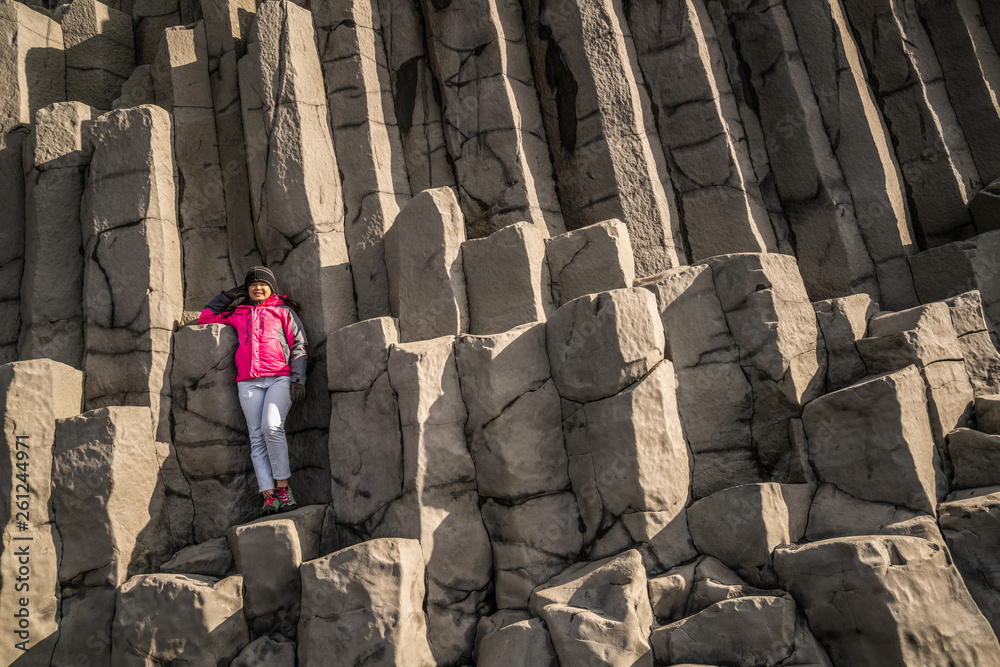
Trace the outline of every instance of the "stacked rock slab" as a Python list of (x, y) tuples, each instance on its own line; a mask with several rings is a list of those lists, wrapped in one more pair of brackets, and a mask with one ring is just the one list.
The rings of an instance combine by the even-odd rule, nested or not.
[(510, 0), (486, 3), (475, 0), (457, 0), (447, 4), (421, 3), (426, 24), (429, 60), (440, 86), (445, 139), (455, 172), (460, 200), (470, 238), (480, 238), (514, 222), (527, 221), (553, 236), (566, 230), (555, 189), (546, 138), (535, 90), (519, 4)]
[(376, 0), (352, 0), (348, 2), (321, 0), (313, 3), (312, 8), (324, 77), (335, 152), (343, 177), (344, 227), (354, 281), (358, 315), (361, 320), (387, 315), (390, 311), (389, 280), (385, 263), (384, 234), (410, 197), (401, 141), (394, 111), (381, 33), (380, 17)]
[(636, 279), (635, 263), (627, 228), (620, 220), (612, 219), (591, 225), (553, 237), (546, 241), (545, 256), (554, 306), (560, 306), (578, 297), (604, 291), (631, 287)]
[(0, 362), (7, 363), (18, 360), (18, 341), (21, 321), (20, 312), (20, 294), (24, 262), (25, 238), (25, 182), (22, 164), (22, 148), (28, 129), (23, 127), (0, 136)]
[(532, 1), (525, 3), (527, 36), (533, 58), (535, 78), (567, 228), (573, 229), (613, 218), (620, 218), (628, 228), (639, 276), (645, 276), (676, 266), (684, 255), (679, 236), (679, 215), (647, 95), (639, 88), (643, 77), (636, 64), (635, 49), (619, 3), (611, 1), (581, 3), (572, 0)]
[(938, 508), (941, 531), (969, 592), (995, 632), (1000, 628), (1000, 616), (997, 603), (1000, 598), (997, 567), (996, 548), (997, 515), (999, 498), (995, 492), (966, 499), (958, 499), (939, 504)]
[(981, 295), (976, 289), (947, 300), (953, 325), (956, 333), (969, 378), (976, 396), (997, 394), (1000, 390), (1000, 354), (992, 342), (984, 314)]
[(702, 0), (673, 0), (665, 3), (628, 3), (628, 18), (639, 62), (652, 101), (659, 110), (656, 119), (660, 140), (687, 224), (685, 230), (692, 261), (715, 255), (736, 252), (764, 252), (776, 250), (777, 243), (752, 165), (733, 93), (723, 66), (721, 47)]
[(0, 132), (7, 133), (20, 123), (30, 124), (38, 110), (50, 104), (66, 100), (65, 73), (65, 56), (63, 48), (63, 35), (60, 25), (46, 16), (14, 0), (4, 0), (0, 5), (0, 31), (2, 35), (0, 51), (0, 89), (3, 93), (0, 103)]
[(78, 368), (82, 366), (84, 348), (82, 299), (84, 266), (81, 224), (81, 204), (86, 172), (93, 149), (87, 134), (90, 124), (101, 112), (79, 102), (65, 102), (45, 107), (38, 112), (31, 141), (32, 151), (26, 158), (26, 188), (25, 265), (21, 288), (21, 330), (18, 356), (22, 359), (47, 358)]
[(83, 103), (104, 110), (111, 109), (113, 101), (120, 95), (122, 85), (131, 75), (135, 67), (134, 38), (131, 16), (97, 0), (73, 0), (62, 15), (60, 22), (63, 34), (66, 64), (66, 99)]
[(84, 334), (86, 343), (83, 364), (86, 375), (85, 405), (90, 409), (114, 405), (150, 406), (154, 436), (159, 442), (169, 442), (171, 337), (182, 313), (181, 249), (175, 214), (170, 115), (160, 107), (144, 106), (109, 112), (94, 121), (92, 131), (94, 149), (81, 211), (85, 252), (84, 289)]
[(173, 142), (174, 160), (177, 171), (177, 212), (184, 258), (184, 322), (193, 323), (205, 305), (215, 294), (233, 286), (236, 281), (227, 252), (219, 252), (227, 247), (227, 219), (222, 171), (209, 71), (209, 60), (204, 21), (190, 28), (172, 27), (165, 30), (151, 72), (158, 105), (171, 112), (174, 123)]
[(9, 664), (22, 661), (27, 665), (49, 665), (59, 630), (59, 562), (60, 542), (51, 505), (53, 450), (57, 421), (79, 414), (84, 390), (82, 373), (63, 364), (46, 360), (31, 360), (0, 366), (0, 404), (6, 417), (0, 435), (6, 454), (0, 461), (0, 483), (4, 529), (0, 554), (0, 610), (2, 614), (2, 630), (8, 639), (0, 647), (0, 659)]

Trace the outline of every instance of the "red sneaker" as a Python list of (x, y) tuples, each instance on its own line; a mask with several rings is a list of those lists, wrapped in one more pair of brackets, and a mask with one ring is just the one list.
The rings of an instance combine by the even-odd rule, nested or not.
[(274, 493), (266, 494), (263, 505), (260, 511), (260, 516), (265, 516), (277, 513), (280, 508), (280, 502), (278, 497)]

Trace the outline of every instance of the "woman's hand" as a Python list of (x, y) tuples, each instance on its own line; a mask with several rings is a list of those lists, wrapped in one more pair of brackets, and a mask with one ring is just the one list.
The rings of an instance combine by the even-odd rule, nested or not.
[(248, 295), (245, 286), (241, 285), (229, 289), (222, 292), (228, 299), (234, 300), (240, 297)]
[(291, 397), (293, 402), (297, 402), (301, 400), (305, 397), (306, 389), (304, 385), (297, 383), (290, 383), (290, 389)]

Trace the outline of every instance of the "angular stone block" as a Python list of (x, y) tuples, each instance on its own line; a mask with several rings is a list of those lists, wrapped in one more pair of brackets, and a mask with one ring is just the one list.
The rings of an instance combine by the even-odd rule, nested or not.
[(864, 501), (847, 494), (830, 484), (821, 484), (814, 495), (809, 511), (809, 520), (805, 535), (810, 542), (833, 538), (866, 535), (910, 535), (940, 542), (940, 535), (926, 534), (923, 530), (924, 526), (914, 519), (927, 519), (932, 533), (937, 533), (937, 528), (932, 517), (890, 504)]
[(980, 396), (974, 400), (974, 407), (977, 419), (977, 426), (980, 431), (995, 435), (1000, 435), (1000, 394), (996, 395)]
[(556, 306), (560, 306), (580, 296), (611, 290), (632, 287), (636, 277), (635, 263), (627, 227), (619, 219), (610, 219), (555, 236), (546, 242), (546, 257), (551, 283), (552, 296)]
[(546, 253), (545, 235), (534, 226), (522, 221), (503, 228), (486, 238), (470, 240), (462, 244), (462, 264), (465, 277), (469, 317), (469, 332), (473, 334), (490, 334), (503, 332), (522, 324), (544, 320), (553, 310)]
[(352, 268), (359, 320), (388, 315), (390, 311), (389, 281), (385, 261), (384, 234), (411, 195), (403, 158), (403, 149), (391, 95), (380, 17), (376, 0), (353, 0), (349, 2), (318, 0), (311, 5), (323, 72), (335, 151), (342, 176), (345, 211), (345, 234)]
[(31, 124), (37, 111), (47, 105), (66, 100), (65, 59), (62, 30), (59, 23), (22, 3), (5, 0), (0, 5), (0, 44), (4, 44), (0, 51), (0, 72), (0, 133), (6, 134), (20, 123)]
[(805, 531), (813, 489), (810, 485), (798, 485), (765, 483), (744, 485), (722, 490), (695, 502), (688, 508), (689, 525), (694, 543), (700, 553), (713, 556), (733, 569), (754, 585), (774, 583), (770, 571), (772, 550), (779, 545), (796, 543), (801, 539)]
[(152, 64), (156, 57), (161, 39), (165, 30), (172, 26), (184, 25), (186, 22), (181, 15), (182, 5), (181, 0), (131, 0), (131, 10), (135, 42), (135, 60), (137, 65)]
[(25, 183), (22, 154), (24, 141), (30, 131), (25, 126), (11, 132), (0, 134), (0, 364), (18, 361), (18, 339), (20, 328), (20, 300), (21, 282), (24, 266), (25, 238)]
[(66, 65), (66, 99), (81, 102), (99, 109), (110, 110), (115, 99), (119, 97), (123, 83), (132, 75), (135, 65), (134, 37), (131, 16), (96, 0), (72, 0), (61, 19)]
[(298, 634), (298, 664), (304, 666), (327, 665), (332, 655), (352, 664), (431, 666), (435, 664), (427, 639), (427, 627), (422, 607), (424, 602), (424, 559), (419, 541), (404, 539), (375, 539), (302, 564), (302, 609)]
[(531, 665), (539, 667), (557, 667), (559, 663), (545, 624), (538, 617), (506, 625), (500, 629), (485, 636), (478, 645), (479, 659), (476, 664), (482, 667), (501, 667), (512, 664)]
[(947, 435), (947, 451), (953, 468), (952, 479), (952, 489), (969, 489), (1000, 484), (1000, 446), (1000, 435), (992, 435), (965, 428), (958, 428)]
[[(804, 409), (802, 419), (807, 437), (809, 458), (819, 481), (833, 484), (843, 491), (857, 498), (874, 502), (884, 502), (932, 514), (936, 505), (933, 459), (934, 444), (928, 417), (924, 384), (916, 367), (910, 366), (903, 370), (874, 377), (812, 401)], [(849, 421), (842, 418), (845, 412), (853, 415)]]
[(542, 619), (548, 628), (560, 664), (653, 665), (653, 653), (648, 641), (649, 628), (654, 621), (646, 587), (646, 577), (640, 554), (633, 550), (608, 559), (574, 564), (531, 594), (530, 611)]
[(250, 640), (247, 625), (242, 613), (242, 577), (234, 576), (219, 580), (196, 575), (152, 574), (133, 577), (118, 590), (115, 608), (113, 644), (114, 665), (143, 666), (155, 661), (165, 663), (178, 660), (195, 664), (229, 664)]
[(397, 322), (389, 316), (361, 321), (331, 333), (327, 341), (327, 362), (328, 384), (330, 391), (337, 392), (363, 391), (369, 388), (387, 369), (389, 349), (392, 344), (399, 342), (399, 334)]
[(179, 550), (171, 559), (163, 564), (161, 568), (164, 573), (189, 574), (196, 574), (219, 578), (223, 578), (234, 573), (234, 563), (232, 553), (224, 537), (218, 537), (199, 544), (192, 545)]
[(866, 294), (857, 294), (846, 297), (815, 302), (813, 303), (820, 331), (824, 340), (828, 356), (828, 363), (826, 371), (826, 391), (836, 391), (856, 382), (866, 376), (868, 372), (857, 346), (858, 341), (866, 336), (868, 329), (868, 322), (878, 309), (878, 305)]
[(997, 546), (1000, 542), (998, 518), (1000, 514), (1000, 497), (995, 492), (976, 497), (942, 503), (938, 507), (940, 527), (949, 550), (970, 594), (995, 632), (1000, 628), (1000, 569), (997, 558)]
[[(482, 238), (507, 225), (525, 220), (551, 236), (566, 231), (555, 189), (542, 120), (534, 87), (520, 4), (509, 0), (485, 5), (475, 0), (458, 0), (446, 5), (421, 4), (424, 17), (429, 61), (439, 84), (446, 143), (457, 180), (459, 198), (470, 238)], [(474, 95), (466, 85), (475, 81)]]
[(976, 396), (996, 394), (1000, 389), (1000, 354), (991, 339), (982, 304), (982, 298), (978, 290), (972, 290), (946, 300), (949, 309), (969, 378)]
[(774, 562), (780, 585), (790, 591), (807, 617), (812, 632), (828, 651), (833, 664), (932, 664), (952, 661), (978, 663), (1000, 661), (1000, 645), (972, 600), (944, 547), (915, 537), (877, 537), (870, 536), (820, 541), (805, 545), (776, 548)]
[(622, 515), (621, 520), (633, 545), (644, 545), (651, 552), (652, 558), (644, 555), (646, 562), (656, 561), (660, 569), (666, 569), (695, 557), (697, 553), (691, 538), (688, 523), (687, 512), (679, 504), (668, 510), (644, 512), (628, 512)]
[(654, 296), (642, 288), (631, 288), (580, 297), (558, 309), (547, 323), (547, 345), (553, 378), (562, 397), (574, 401), (585, 402), (612, 396), (645, 375), (661, 361), (664, 348), (664, 335)]
[(229, 667), (255, 667), (266, 664), (275, 667), (295, 667), (296, 659), (296, 643), (289, 641), (277, 641), (267, 637), (260, 637), (247, 645), (231, 663)]
[(977, 229), (981, 233), (1000, 229), (1000, 203), (998, 199), (1000, 195), (1000, 178), (990, 183), (975, 195), (969, 205)]

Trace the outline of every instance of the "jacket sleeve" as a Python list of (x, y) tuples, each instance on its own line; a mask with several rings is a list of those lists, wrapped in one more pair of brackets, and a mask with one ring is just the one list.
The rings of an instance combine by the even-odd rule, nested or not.
[(290, 308), (286, 307), (287, 317), (283, 321), (284, 332), (290, 349), (290, 357), (289, 362), (291, 382), (305, 385), (306, 375), (308, 347), (306, 335), (300, 319), (296, 313)]
[(217, 323), (231, 325), (228, 317), (223, 315), (223, 311), (232, 303), (232, 300), (220, 292), (214, 297), (210, 301), (200, 315), (198, 320), (198, 324), (210, 324)]

